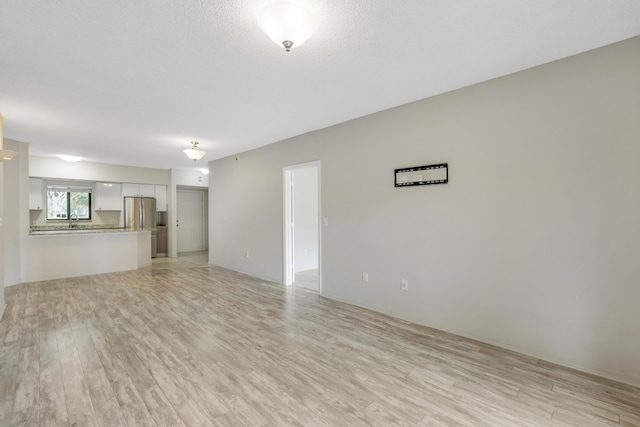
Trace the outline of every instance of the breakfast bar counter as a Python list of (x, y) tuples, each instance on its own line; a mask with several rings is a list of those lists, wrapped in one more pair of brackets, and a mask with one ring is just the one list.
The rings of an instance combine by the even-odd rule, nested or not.
[(33, 230), (24, 242), (25, 259), (23, 275), (25, 282), (29, 282), (112, 272), (132, 270), (151, 265), (151, 230), (144, 230), (138, 231), (122, 229), (62, 229), (49, 231)]

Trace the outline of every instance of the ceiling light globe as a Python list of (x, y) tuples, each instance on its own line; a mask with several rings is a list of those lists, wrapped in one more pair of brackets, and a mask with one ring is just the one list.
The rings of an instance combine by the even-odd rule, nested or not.
[(317, 20), (309, 10), (299, 5), (286, 1), (281, 1), (267, 5), (260, 13), (258, 19), (259, 26), (271, 40), (279, 46), (285, 46), (286, 50), (300, 46), (311, 36), (317, 31)]
[(194, 162), (200, 159), (206, 155), (206, 151), (203, 150), (198, 147), (199, 142), (195, 141), (191, 141), (192, 146), (191, 148), (185, 149), (183, 151), (187, 157), (193, 160)]

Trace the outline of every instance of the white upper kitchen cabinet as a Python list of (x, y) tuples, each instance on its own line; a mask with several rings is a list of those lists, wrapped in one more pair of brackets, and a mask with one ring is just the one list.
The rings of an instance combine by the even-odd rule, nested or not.
[(164, 185), (155, 185), (155, 189), (156, 207), (158, 211), (167, 212), (167, 187)]
[(42, 210), (44, 207), (44, 199), (43, 194), (42, 179), (38, 178), (29, 178), (29, 210)]
[(145, 197), (155, 197), (155, 186), (151, 184), (152, 185), (146, 184), (140, 184), (140, 196)]
[(122, 197), (128, 196), (155, 197), (155, 186), (152, 184), (144, 184), (126, 183), (122, 183)]
[(123, 197), (130, 196), (139, 196), (140, 186), (139, 184), (126, 183), (122, 183), (122, 195)]
[(121, 183), (109, 183), (97, 182), (94, 202), (95, 210), (100, 211), (117, 211), (122, 210), (123, 206), (122, 193), (121, 195), (122, 187)]

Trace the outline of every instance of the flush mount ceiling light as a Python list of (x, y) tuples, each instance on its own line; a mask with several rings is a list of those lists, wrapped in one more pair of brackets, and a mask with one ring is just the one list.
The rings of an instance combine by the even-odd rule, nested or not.
[(10, 161), (17, 153), (16, 151), (5, 149), (0, 148), (0, 161), (4, 162), (5, 161)]
[(206, 153), (205, 151), (199, 148), (198, 147), (199, 142), (195, 141), (191, 141), (192, 146), (191, 148), (185, 149), (183, 151), (187, 156), (188, 157), (194, 161), (194, 162), (202, 158)]
[(77, 156), (67, 155), (58, 155), (59, 158), (67, 162), (77, 162), (82, 160), (82, 158)]
[(267, 5), (260, 13), (258, 17), (258, 22), (261, 29), (268, 35), (271, 40), (279, 46), (284, 46), (287, 52), (296, 47), (300, 46), (312, 35), (317, 31), (317, 23), (316, 19), (310, 11), (300, 5), (285, 1), (279, 1)]
[(5, 149), (3, 147), (3, 119), (1, 113), (0, 116), (0, 162), (9, 161), (18, 153), (16, 151)]

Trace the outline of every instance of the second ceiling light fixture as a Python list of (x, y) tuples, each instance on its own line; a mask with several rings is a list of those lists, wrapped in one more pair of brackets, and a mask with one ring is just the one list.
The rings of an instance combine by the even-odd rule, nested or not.
[(185, 149), (183, 151), (186, 155), (188, 157), (194, 161), (194, 162), (200, 159), (205, 155), (206, 155), (206, 152), (198, 147), (199, 142), (197, 141), (193, 141), (191, 142), (192, 146), (191, 148)]

